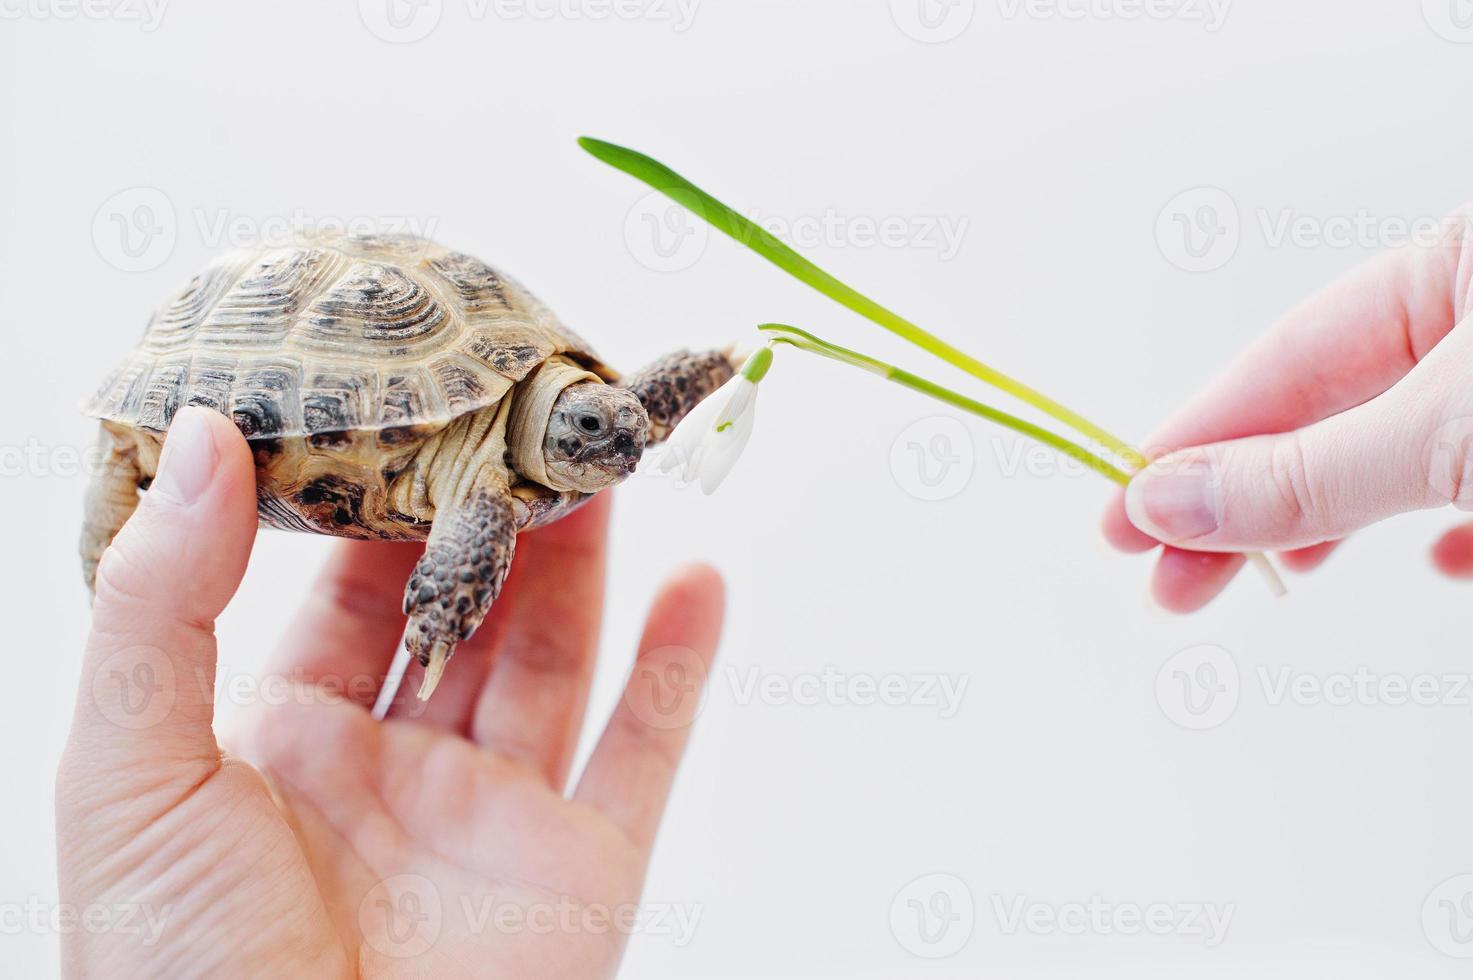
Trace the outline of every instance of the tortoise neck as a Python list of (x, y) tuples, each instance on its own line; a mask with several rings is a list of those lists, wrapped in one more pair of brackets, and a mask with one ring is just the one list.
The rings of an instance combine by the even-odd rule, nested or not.
[(512, 468), (524, 478), (556, 491), (572, 491), (580, 488), (564, 484), (546, 466), (544, 443), (553, 407), (561, 393), (572, 385), (590, 381), (602, 384), (601, 378), (566, 358), (554, 356), (545, 361), (536, 371), (517, 386), (510, 395), (511, 411), (507, 436), (510, 450)]

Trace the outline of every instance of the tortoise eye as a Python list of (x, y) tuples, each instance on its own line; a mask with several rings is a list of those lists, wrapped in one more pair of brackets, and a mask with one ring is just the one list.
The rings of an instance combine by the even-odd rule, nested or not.
[(579, 417), (578, 422), (579, 426), (585, 431), (591, 433), (595, 433), (599, 431), (602, 425), (601, 421), (597, 416), (591, 415), (584, 415)]

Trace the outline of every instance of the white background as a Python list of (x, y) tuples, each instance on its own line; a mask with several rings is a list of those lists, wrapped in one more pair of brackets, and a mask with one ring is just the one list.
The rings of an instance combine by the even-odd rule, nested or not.
[[(534, 1), (539, 16), (458, 0), (432, 0), (396, 35), (381, 0), (334, 2), (173, 0), (154, 24), (141, 5), (78, 10), (65, 0), (0, 0), (3, 337), (4, 597), (10, 669), (0, 702), (0, 906), (55, 902), (51, 786), (69, 715), (88, 612), (73, 550), (83, 488), (73, 457), (93, 436), (74, 406), (136, 339), (152, 306), (214, 253), (294, 218), (401, 218), (517, 274), (621, 367), (679, 345), (723, 343), (777, 318), (963, 384), (918, 352), (811, 293), (724, 238), (658, 262), (637, 185), (580, 153), (572, 139), (585, 131), (644, 149), (795, 235), (826, 216), (839, 230), (808, 248), (815, 259), (919, 321), (1130, 437), (1139, 439), (1289, 305), (1368, 255), (1404, 221), (1435, 218), (1473, 197), (1467, 96), (1473, 41), (1463, 0), (1236, 0), (1219, 23), (1191, 2), (928, 0), (939, 30), (923, 31), (916, 1), (704, 0), (689, 21), (651, 0), (634, 19)], [(948, 424), (920, 397), (789, 351), (765, 383), (756, 438), (730, 483), (713, 499), (643, 476), (620, 492), (597, 722), (617, 697), (644, 608), (665, 568), (700, 556), (729, 576), (732, 614), (712, 692), (674, 798), (648, 883), (647, 899), (701, 909), (693, 942), (635, 938), (628, 976), (1458, 977), (1469, 967), (1433, 948), (1454, 938), (1432, 891), (1473, 866), (1470, 706), (1274, 704), (1260, 673), (1468, 674), (1468, 589), (1435, 578), (1424, 551), (1452, 515), (1416, 515), (1363, 534), (1280, 603), (1248, 576), (1203, 615), (1170, 618), (1145, 598), (1146, 561), (1109, 554), (1095, 530), (1108, 487), (1094, 476), (1059, 474), (977, 420)], [(257, 668), (328, 542), (263, 533), (243, 589), (219, 625), (225, 676)], [(1057, 909), (1097, 896), (1120, 907), (1209, 902), (1234, 910), (1225, 939), (1004, 929), (1018, 898)], [(954, 717), (919, 698), (900, 706), (742, 700), (749, 673), (796, 682), (832, 668), (852, 677), (966, 682)], [(1157, 698), (1157, 674), (1176, 653), (1205, 644), (1242, 680), (1236, 710), (1215, 730), (1186, 731), (1171, 669)], [(11, 976), (53, 973), (57, 939), (8, 919), (0, 954)], [(938, 880), (964, 914), (930, 960), (908, 900), (930, 900)], [(949, 433), (953, 497), (922, 502), (915, 449)], [(1287, 216), (1334, 234), (1337, 219), (1378, 221), (1366, 242), (1283, 241), (1275, 229)], [(966, 231), (954, 255), (925, 233), (938, 220)], [(865, 222), (899, 219), (900, 242), (871, 243)], [(1177, 215), (1226, 234), (1187, 246)]]

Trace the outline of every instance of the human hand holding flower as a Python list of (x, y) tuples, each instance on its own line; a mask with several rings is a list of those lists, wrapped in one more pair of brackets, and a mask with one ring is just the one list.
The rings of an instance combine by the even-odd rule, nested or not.
[[(1179, 613), (1199, 609), (1223, 590), (1243, 564), (1237, 550), (1280, 549), (1289, 568), (1306, 572), (1322, 563), (1345, 535), (1399, 513), (1451, 504), (1473, 510), (1473, 326), (1467, 322), (1473, 276), (1473, 207), (1447, 220), (1440, 242), (1401, 249), (1357, 270), (1295, 310), (1165, 425), (1148, 444), (1171, 452), (1135, 478), (1105, 513), (1106, 537), (1123, 552), (1144, 552), (1164, 545), (1154, 573), (1153, 590), (1160, 604)], [(1473, 578), (1473, 523), (1444, 534), (1433, 551), (1437, 566), (1452, 577)]]

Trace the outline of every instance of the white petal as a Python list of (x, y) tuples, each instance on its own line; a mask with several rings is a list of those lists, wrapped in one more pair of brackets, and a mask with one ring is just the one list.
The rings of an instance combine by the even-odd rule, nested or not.
[[(702, 491), (707, 495), (712, 494), (731, 472), (746, 446), (754, 429), (755, 417), (755, 402), (748, 400), (742, 413), (732, 421), (731, 426), (719, 433), (708, 444), (700, 461), (700, 478)], [(748, 384), (755, 391), (756, 386)]]
[(678, 482), (684, 484), (692, 482), (696, 477), (695, 462), (699, 455), (700, 450), (694, 439), (688, 438), (678, 443), (672, 439), (661, 450), (660, 458), (656, 472), (663, 474), (674, 474)]
[(702, 445), (708, 434), (714, 433), (717, 418), (727, 399), (724, 386), (696, 405), (676, 427), (670, 435), (663, 450), (657, 471), (663, 473), (679, 470), (679, 480), (683, 483), (694, 482), (698, 474), (699, 460), (703, 454)]
[(732, 389), (715, 424), (718, 430), (735, 421), (748, 411), (755, 401), (758, 385), (739, 375), (725, 386)]

